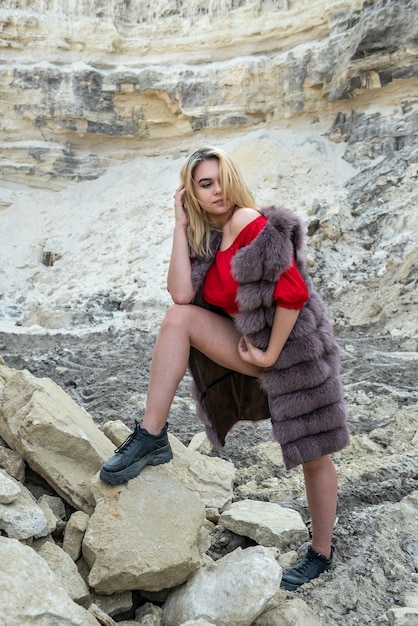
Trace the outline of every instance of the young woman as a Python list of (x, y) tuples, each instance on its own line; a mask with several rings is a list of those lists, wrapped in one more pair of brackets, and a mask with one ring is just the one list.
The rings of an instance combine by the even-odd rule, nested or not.
[(204, 422), (209, 439), (216, 446), (222, 446), (227, 432), (238, 419), (271, 418), (275, 437), (281, 446), (285, 465), (288, 469), (302, 464), (312, 524), (312, 543), (302, 561), (283, 575), (282, 586), (292, 591), (331, 567), (333, 554), (331, 543), (337, 500), (337, 480), (335, 468), (329, 454), (343, 448), (349, 441), (346, 411), (339, 371), (338, 348), (320, 299), (307, 274), (302, 248), (302, 229), (299, 221), (292, 213), (272, 207), (260, 211), (232, 159), (220, 150), (210, 147), (197, 150), (187, 159), (181, 170), (181, 183), (174, 196), (175, 222), (172, 251), (168, 274), (168, 288), (174, 303), (167, 312), (156, 341), (151, 368), (146, 408), (142, 423), (103, 466), (100, 478), (111, 484), (122, 483), (138, 475), (146, 465), (155, 465), (169, 461), (173, 457), (167, 435), (167, 420), (171, 404), (179, 383), (190, 365), (199, 414)]

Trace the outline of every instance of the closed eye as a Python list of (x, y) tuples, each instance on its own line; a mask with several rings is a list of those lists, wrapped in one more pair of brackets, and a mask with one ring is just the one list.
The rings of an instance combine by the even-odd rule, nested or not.
[(198, 182), (199, 186), (204, 187), (209, 187), (212, 183), (212, 179), (208, 178), (201, 178)]

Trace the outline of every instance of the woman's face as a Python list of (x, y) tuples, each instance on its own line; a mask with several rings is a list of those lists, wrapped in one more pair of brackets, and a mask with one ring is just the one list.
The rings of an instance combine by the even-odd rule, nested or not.
[(217, 226), (223, 226), (229, 219), (234, 205), (232, 202), (226, 203), (223, 201), (220, 179), (219, 163), (217, 159), (211, 159), (202, 162), (195, 168), (193, 178), (193, 187), (194, 193), (202, 208), (208, 215), (210, 222)]

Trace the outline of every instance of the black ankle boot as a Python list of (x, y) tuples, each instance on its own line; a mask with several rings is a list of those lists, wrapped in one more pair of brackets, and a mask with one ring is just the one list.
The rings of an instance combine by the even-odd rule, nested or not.
[(173, 456), (167, 433), (168, 424), (166, 424), (160, 434), (156, 435), (151, 434), (136, 423), (135, 429), (120, 447), (116, 449), (115, 455), (108, 460), (103, 466), (100, 472), (100, 479), (110, 484), (118, 484), (123, 483), (139, 475), (143, 468), (148, 465), (156, 465), (163, 464), (171, 460)]
[(334, 548), (331, 546), (331, 555), (329, 559), (318, 553), (313, 550), (310, 546), (304, 558), (293, 568), (284, 573), (281, 583), (281, 587), (289, 591), (294, 591), (300, 586), (318, 577), (321, 573), (330, 569), (332, 565), (333, 559)]

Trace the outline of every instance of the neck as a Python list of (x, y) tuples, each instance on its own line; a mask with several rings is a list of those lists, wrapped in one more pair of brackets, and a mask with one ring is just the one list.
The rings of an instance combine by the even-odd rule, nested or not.
[(221, 231), (228, 225), (237, 207), (235, 205), (228, 213), (217, 217), (210, 216), (212, 217), (209, 220), (210, 225), (214, 230)]

